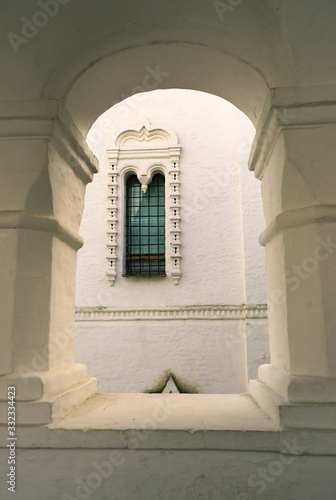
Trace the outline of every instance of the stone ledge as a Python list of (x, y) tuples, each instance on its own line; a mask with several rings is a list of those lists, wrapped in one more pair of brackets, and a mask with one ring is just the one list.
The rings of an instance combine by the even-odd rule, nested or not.
[[(301, 429), (281, 430), (269, 419), (248, 395), (186, 395), (172, 394), (156, 395), (134, 394), (97, 394), (70, 412), (61, 419), (49, 425), (33, 426), (17, 425), (18, 448), (67, 449), (113, 449), (130, 450), (233, 450), (243, 452), (255, 451), (262, 452), (278, 452), (291, 455), (335, 455), (336, 445), (336, 432)], [(0, 429), (0, 446), (5, 447), (7, 435), (7, 428), (4, 424)]]
[(273, 430), (277, 429), (272, 422), (260, 409), (249, 395), (237, 394), (145, 394), (134, 393), (129, 394), (122, 393), (118, 394), (97, 394), (69, 413), (66, 417), (59, 421), (51, 424), (50, 428), (57, 429), (92, 429), (137, 430), (141, 429), (164, 430), (186, 430), (192, 433), (199, 430), (253, 430), (258, 431)]
[[(258, 407), (249, 395), (137, 394), (96, 394), (79, 406), (66, 414), (63, 418), (48, 425), (38, 426), (17, 425), (18, 446), (25, 448), (93, 448), (140, 449), (248, 449), (275, 450), (279, 448), (279, 436), (273, 423)], [(0, 426), (0, 432), (6, 434), (7, 429)], [(5, 443), (6, 439), (0, 439), (0, 443)]]
[(267, 385), (259, 380), (251, 380), (249, 383), (249, 392), (253, 398), (264, 412), (271, 418), (275, 425), (283, 429), (307, 429), (325, 431), (336, 431), (336, 403), (302, 403), (290, 403), (284, 399)]
[(17, 371), (10, 374), (0, 377), (0, 401), (7, 401), (7, 392), (9, 386), (15, 386), (16, 390), (16, 401), (36, 401), (42, 399), (46, 401), (53, 400), (58, 396), (67, 392), (89, 380), (87, 366), (77, 363), (55, 369), (46, 371), (28, 371), (24, 365), (21, 365)]
[(284, 400), (294, 404), (299, 403), (307, 404), (308, 403), (314, 404), (319, 403), (336, 403), (336, 378), (308, 376), (300, 376), (292, 375), (269, 364), (259, 365), (258, 375), (260, 383), (261, 381), (268, 387), (281, 396)]
[[(88, 378), (81, 381), (76, 385), (66, 391), (51, 398), (40, 399), (36, 401), (17, 401), (15, 405), (16, 419), (16, 429), (23, 425), (36, 426), (49, 424), (60, 419), (76, 407), (95, 394), (97, 385), (95, 379)], [(0, 425), (6, 424), (8, 420), (7, 415), (8, 404), (7, 401), (0, 401)]]

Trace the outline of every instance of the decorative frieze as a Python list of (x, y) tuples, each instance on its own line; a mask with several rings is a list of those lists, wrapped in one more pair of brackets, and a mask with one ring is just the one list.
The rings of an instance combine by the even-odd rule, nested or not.
[(76, 321), (100, 321), (123, 320), (129, 321), (132, 320), (184, 320), (233, 320), (260, 319), (267, 318), (267, 306), (264, 304), (254, 304), (250, 305), (224, 305), (202, 306), (180, 306), (164, 307), (142, 308), (133, 309), (129, 308), (121, 309), (117, 309), (98, 307), (84, 307), (76, 309)]

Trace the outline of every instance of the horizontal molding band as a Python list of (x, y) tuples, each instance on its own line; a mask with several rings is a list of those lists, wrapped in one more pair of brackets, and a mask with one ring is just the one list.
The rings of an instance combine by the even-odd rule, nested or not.
[(258, 179), (261, 179), (278, 138), (280, 134), (283, 130), (311, 128), (316, 127), (322, 127), (336, 124), (336, 100), (324, 101), (315, 101), (303, 103), (280, 103), (274, 98), (271, 106), (264, 112), (261, 124), (258, 128), (251, 150), (249, 161), (249, 169), (253, 171)]
[(178, 306), (166, 307), (114, 309), (110, 308), (92, 307), (76, 307), (76, 321), (104, 321), (119, 320), (123, 321), (138, 320), (238, 320), (267, 318), (267, 306), (264, 304), (253, 304), (251, 305), (224, 305), (202, 306)]
[(94, 174), (98, 172), (98, 164), (95, 159), (95, 158), (88, 150), (86, 143), (83, 144), (76, 141), (66, 128), (62, 122), (58, 121), (53, 126), (53, 130), (51, 138), (51, 142), (60, 155), (80, 179), (86, 184), (92, 182)]
[(74, 249), (77, 250), (83, 246), (83, 238), (77, 233), (73, 231), (65, 225), (60, 222), (54, 217), (27, 213), (20, 211), (8, 211), (4, 212), (0, 212), (0, 229), (25, 229), (50, 233)]
[(73, 123), (69, 115), (62, 104), (56, 100), (36, 100), (32, 101), (0, 102), (0, 139), (10, 140), (43, 139), (50, 141), (61, 156), (78, 177), (86, 184), (92, 181), (94, 173), (98, 172), (98, 161), (90, 150), (85, 140)]
[(284, 212), (277, 215), (274, 219), (261, 234), (259, 237), (259, 242), (262, 246), (266, 246), (272, 239), (286, 229), (296, 228), (311, 224), (320, 223), (336, 223), (336, 205), (317, 205), (315, 206), (311, 206)]
[(118, 161), (127, 160), (132, 159), (133, 161), (135, 157), (138, 159), (154, 159), (158, 164), (161, 158), (169, 159), (173, 156), (179, 158), (180, 154), (181, 146), (177, 147), (173, 149), (168, 146), (164, 148), (162, 147), (154, 148), (156, 147), (148, 148), (132, 148), (120, 150), (115, 150), (111, 149), (107, 150), (108, 160), (117, 162)]

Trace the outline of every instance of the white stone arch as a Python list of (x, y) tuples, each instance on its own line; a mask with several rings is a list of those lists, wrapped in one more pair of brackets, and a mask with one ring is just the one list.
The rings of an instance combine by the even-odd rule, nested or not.
[[(82, 479), (94, 489), (93, 497), (109, 497), (121, 490), (126, 497), (167, 498), (210, 496), (214, 498), (247, 497), (265, 489), (261, 496), (278, 500), (285, 490), (293, 498), (334, 498), (335, 492), (336, 315), (335, 310), (336, 282), (335, 130), (336, 116), (335, 26), (336, 6), (335, 0), (266, 0), (122, 1), (71, 2), (64, 0), (2, 2), (7, 12), (2, 16), (1, 61), (5, 77), (1, 79), (0, 262), (3, 293), (1, 311), (0, 385), (4, 444), (7, 434), (8, 385), (17, 387), (18, 444), (20, 457), (18, 495), (34, 498), (60, 498), (60, 483), (65, 497), (87, 488)], [(272, 365), (259, 371), (259, 381), (250, 385), (250, 393), (277, 425), (273, 427), (251, 400), (250, 414), (237, 404), (237, 420), (232, 423), (232, 408), (218, 407), (218, 398), (205, 409), (206, 420), (196, 427), (194, 418), (180, 423), (173, 407), (160, 408), (157, 429), (132, 434), (134, 422), (124, 414), (127, 423), (121, 431), (93, 430), (98, 422), (82, 419), (90, 403), (92, 420), (106, 405), (96, 406), (99, 396), (80, 409), (79, 429), (64, 429), (58, 418), (93, 394), (96, 388), (84, 368), (72, 363), (75, 251), (81, 243), (78, 233), (86, 183), (90, 182), (98, 166), (85, 143), (85, 135), (92, 122), (113, 103), (143, 86), (144, 67), (160, 65), (170, 75), (160, 86), (199, 89), (228, 99), (254, 120), (258, 132), (250, 165), (261, 180), (267, 227), (262, 239), (266, 246), (269, 294), (274, 312), (270, 318), (272, 345)], [(114, 422), (116, 399), (112, 400), (109, 420)], [(118, 472), (100, 482), (112, 467)], [(170, 415), (169, 432), (161, 431)], [(302, 279), (292, 269), (301, 265)], [(197, 418), (199, 407), (191, 405), (191, 410)], [(98, 488), (96, 467), (91, 464), (99, 465)], [(109, 454), (107, 448), (120, 448)], [(248, 403), (248, 395), (239, 400)], [(293, 276), (297, 284), (291, 289)]]
[[(212, 47), (188, 43), (171, 43), (167, 44), (156, 43), (123, 50), (97, 58), (93, 64), (87, 62), (88, 52), (79, 52), (77, 64), (67, 64), (58, 68), (46, 87), (44, 93), (44, 98), (61, 99), (76, 125), (82, 133), (86, 134), (93, 122), (105, 111), (117, 102), (121, 102), (127, 97), (142, 92), (158, 89), (181, 88), (204, 91), (221, 97), (231, 102), (245, 113), (256, 126), (262, 114), (264, 107), (270, 99), (270, 91), (262, 75), (251, 65), (241, 59)], [(79, 64), (83, 64), (83, 71), (75, 74), (73, 69)], [(156, 76), (152, 77), (151, 85), (147, 85), (146, 80), (157, 71)], [(118, 85), (115, 89), (113, 85), (118, 74)], [(126, 66), (128, 68), (127, 75), (124, 70)], [(65, 89), (65, 81), (68, 85)]]
[[(198, 14), (197, 21), (187, 21), (182, 36), (178, 32), (185, 20), (143, 20), (133, 28), (133, 23), (116, 26), (112, 32), (97, 33), (91, 38), (65, 44), (58, 55), (48, 53), (48, 71), (36, 76), (36, 81), (16, 79), (13, 89), (6, 87), (9, 103), (4, 101), (2, 109), (3, 122), (2, 137), (13, 138), (30, 156), (30, 163), (16, 156), (19, 150), (11, 145), (11, 151), (3, 150), (20, 174), (20, 190), (14, 204), (7, 194), (12, 192), (13, 179), (9, 174), (2, 185), (3, 199), (2, 229), (32, 230), (32, 241), (27, 247), (41, 248), (39, 235), (49, 238), (47, 255), (52, 255), (53, 266), (46, 266), (47, 286), (60, 300), (50, 301), (42, 286), (34, 287), (35, 301), (48, 317), (43, 325), (21, 297), (25, 276), (14, 280), (6, 274), (12, 299), (11, 307), (5, 315), (3, 374), (17, 373), (21, 361), (31, 362), (31, 350), (47, 348), (56, 332), (65, 327), (63, 305), (70, 318), (74, 296), (75, 254), (66, 240), (76, 240), (84, 198), (84, 185), (91, 181), (97, 166), (83, 138), (93, 121), (123, 95), (141, 91), (155, 72), (157, 88), (188, 88), (208, 92), (227, 99), (249, 116), (256, 126), (257, 134), (250, 165), (263, 182), (264, 199), (267, 200), (265, 214), (269, 228), (276, 228), (272, 241), (267, 240), (269, 291), (280, 290), (283, 299), (275, 304), (277, 319), (271, 319), (274, 335), (272, 356), (275, 368), (262, 378), (265, 386), (269, 386), (286, 401), (336, 402), (336, 388), (332, 357), (336, 349), (336, 341), (332, 333), (335, 321), (329, 296), (334, 286), (328, 279), (334, 270), (331, 262), (318, 264), (325, 277), (313, 287), (305, 286), (299, 300), (289, 294), (283, 279), (287, 269), (295, 260), (288, 248), (297, 250), (296, 259), (302, 260), (308, 247), (314, 253), (314, 231), (309, 233), (308, 226), (325, 232), (324, 222), (334, 230), (335, 206), (329, 189), (335, 179), (332, 164), (334, 139), (332, 125), (335, 121), (335, 77), (330, 55), (334, 51), (326, 49), (327, 38), (317, 44), (318, 36), (309, 38), (309, 43), (324, 47), (320, 57), (311, 57), (304, 35), (295, 55), (293, 39), (306, 27), (300, 24), (302, 12), (292, 12), (288, 2), (284, 2), (290, 15), (281, 17), (274, 5), (262, 3), (262, 9), (256, 9), (254, 2), (245, 2), (236, 17), (212, 31), (213, 23)], [(63, 367), (66, 359), (68, 373), (73, 373), (71, 345), (68, 351), (51, 360), (48, 356), (44, 365), (47, 375), (37, 375), (39, 391), (22, 390), (23, 398), (36, 400), (56, 389), (51, 380), (59, 380), (54, 372), (51, 376), (48, 371)], [(328, 145), (318, 150), (327, 158), (322, 176), (305, 151), (306, 145), (312, 144), (312, 137)], [(314, 213), (313, 206), (301, 206), (308, 179), (314, 187), (323, 185), (313, 203), (328, 207), (322, 217)], [(17, 251), (16, 267), (26, 269), (30, 255), (20, 240), (13, 245)], [(287, 229), (298, 228), (310, 244), (299, 248), (292, 244)], [(288, 322), (289, 313), (298, 307), (304, 308), (307, 303), (316, 305), (314, 312)], [(293, 182), (283, 185), (283, 165), (300, 187), (300, 198), (291, 189)], [(26, 318), (37, 336), (23, 335), (25, 328), (12, 319), (18, 317)], [(289, 161), (288, 151), (294, 153), (297, 144), (304, 145), (297, 160), (301, 169)], [(50, 172), (58, 162), (65, 178), (52, 179)], [(316, 377), (311, 378), (311, 362), (316, 358), (321, 364), (312, 371)], [(58, 392), (69, 389), (69, 383), (64, 376)], [(62, 294), (55, 284), (62, 278), (66, 284)], [(324, 379), (326, 390), (319, 393), (319, 377)], [(285, 211), (283, 203), (284, 191), (290, 200)], [(328, 13), (330, 2), (325, 2), (321, 9)], [(298, 220), (296, 211), (299, 207), (305, 213)], [(51, 248), (64, 242), (63, 250)], [(23, 65), (17, 74), (23, 74), (27, 66)], [(324, 35), (322, 22), (317, 33)], [(306, 9), (314, 8), (311, 1)], [(305, 343), (305, 332), (310, 341)], [(80, 372), (78, 379), (86, 378)], [(260, 34), (255, 36), (256, 25)], [(50, 190), (49, 180), (55, 190)]]

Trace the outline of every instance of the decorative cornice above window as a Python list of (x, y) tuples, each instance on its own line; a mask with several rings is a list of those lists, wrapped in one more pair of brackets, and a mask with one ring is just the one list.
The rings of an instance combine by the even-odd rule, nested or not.
[(174, 284), (178, 284), (181, 276), (181, 259), (180, 198), (180, 175), (179, 162), (181, 150), (176, 133), (170, 127), (151, 124), (147, 121), (131, 127), (118, 134), (113, 142), (117, 146), (107, 149), (109, 170), (108, 193), (108, 239), (107, 243), (108, 253), (107, 258), (108, 264), (107, 277), (112, 287), (116, 277), (123, 272), (123, 247), (124, 209), (123, 205), (125, 185), (125, 176), (132, 172), (137, 175), (143, 191), (145, 193), (154, 173), (162, 172), (165, 176), (166, 182), (166, 274), (173, 279)]
[(137, 130), (128, 129), (123, 132), (117, 137), (116, 146), (121, 149), (141, 148), (145, 147), (151, 149), (161, 147), (165, 148), (174, 144), (178, 145), (178, 141), (175, 132), (171, 129), (168, 131), (167, 127), (163, 128), (156, 125), (155, 127), (147, 122), (147, 124), (143, 125)]

